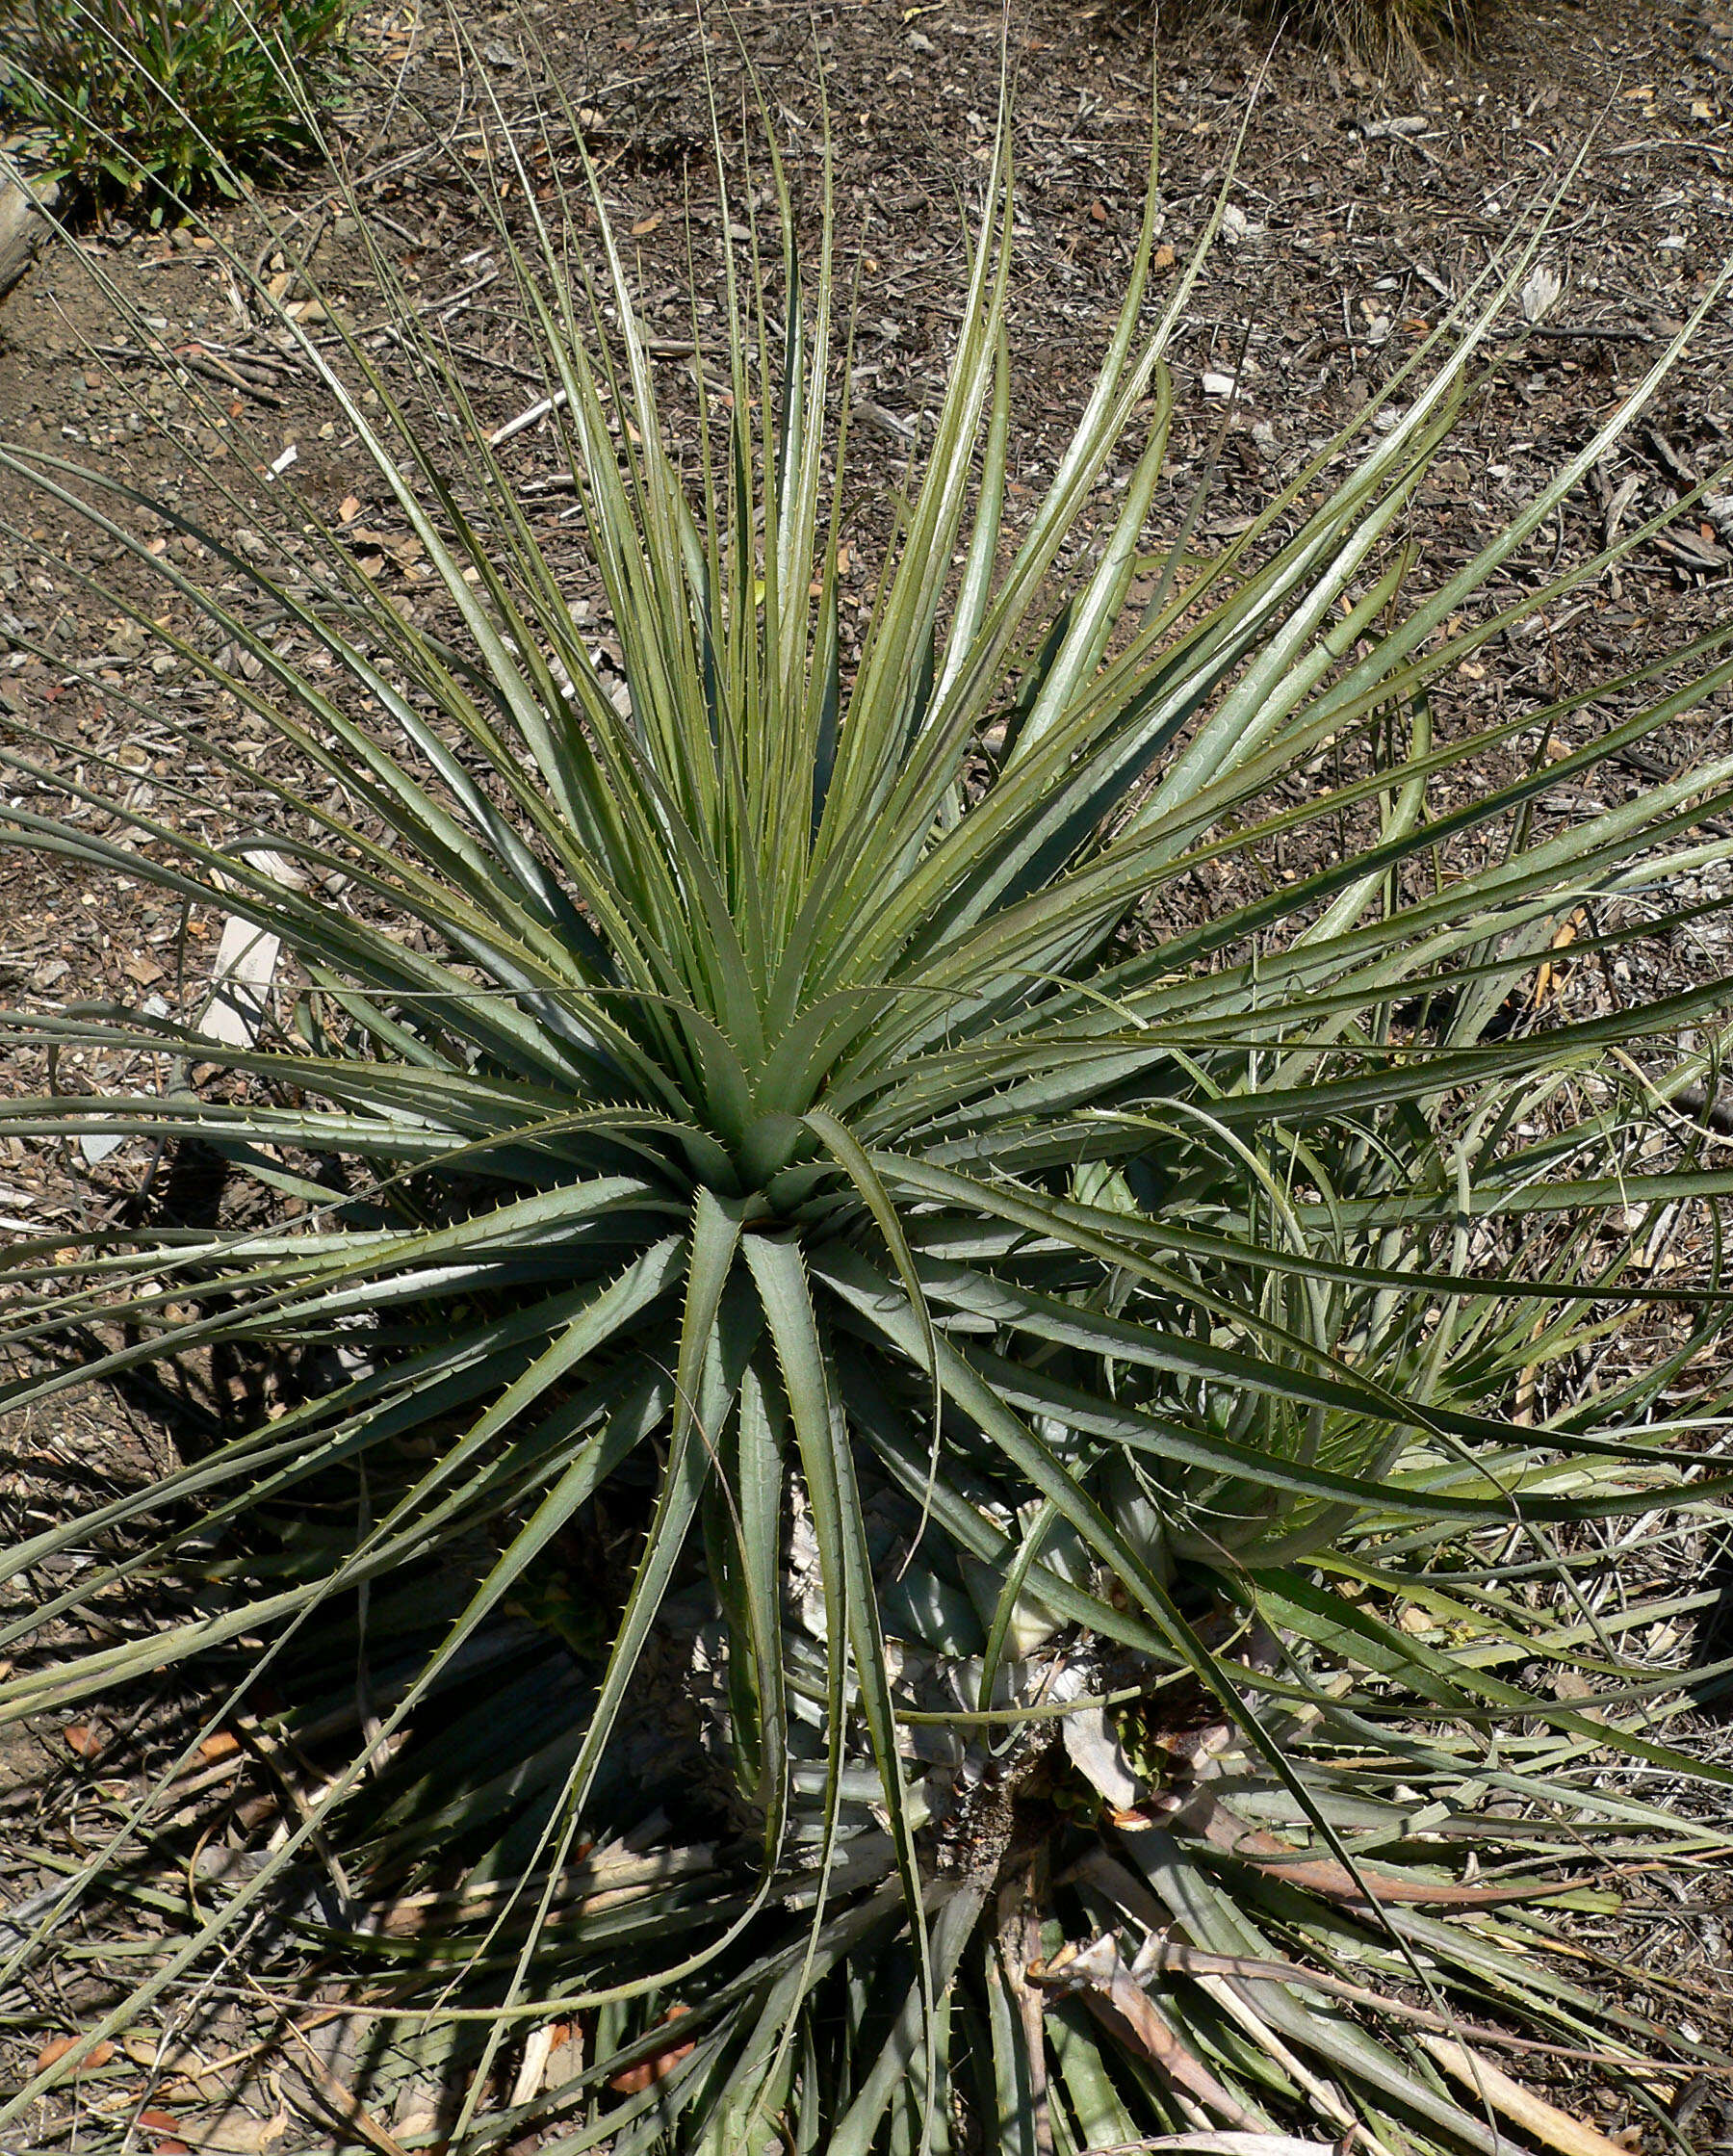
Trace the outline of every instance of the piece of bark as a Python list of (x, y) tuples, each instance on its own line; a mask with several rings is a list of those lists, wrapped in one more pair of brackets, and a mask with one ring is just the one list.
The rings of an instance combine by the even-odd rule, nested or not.
[(15, 174), (0, 173), (0, 297), (4, 296), (22, 275), (52, 230), (51, 218), (62, 196), (58, 183), (48, 182), (34, 186)]

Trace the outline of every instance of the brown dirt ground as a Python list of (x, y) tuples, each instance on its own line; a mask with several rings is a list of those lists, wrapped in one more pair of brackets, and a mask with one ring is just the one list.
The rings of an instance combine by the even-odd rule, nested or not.
[[(1563, 187), (1546, 256), (1564, 290), (1533, 337), (1507, 340), (1500, 373), (1433, 473), (1412, 518), (1422, 583), (1448, 575), (1638, 381), (1733, 247), (1733, 17), (1717, 5), (1635, 10), (1612, 0), (1493, 13), (1478, 52), (1396, 88), (1323, 53), (1283, 41), (1254, 102), (1270, 40), (1236, 17), (1134, 7), (1022, 0), (1014, 25), (1020, 268), (1014, 304), (1017, 500), (1031, 500), (1063, 442), (1117, 306), (1143, 200), (1153, 47), (1161, 108), (1163, 239), (1182, 262), (1206, 221), (1252, 105), (1230, 195), (1238, 231), (1218, 243), (1176, 345), (1178, 410), (1160, 521), (1175, 531), (1223, 413), (1202, 377), (1238, 369), (1241, 386), (1199, 531), (1204, 544), (1226, 538), (1383, 383), (1481, 270), (1527, 203)], [(828, 105), (844, 253), (861, 277), (855, 362), (868, 495), (859, 507), (864, 555), (940, 389), (1001, 73), (1002, 17), (964, 0), (711, 7), (616, 0), (500, 11), (466, 1), (360, 16), (366, 89), (339, 123), (341, 155), (416, 304), (442, 325), (480, 419), (497, 428), (540, 396), (540, 377), (474, 190), (505, 130), (529, 149), (556, 87), (597, 149), (615, 228), (629, 235), (649, 328), (677, 348), (693, 327), (715, 331), (716, 195), (709, 115), (739, 113), (749, 60), (809, 200)], [(348, 530), (355, 557), (406, 607), (426, 606), (421, 572), (315, 381), (250, 306), (205, 234), (113, 222), (53, 247), (0, 307), (0, 435), (123, 474), (141, 494), (249, 551), (294, 530), (296, 500)], [(128, 706), (138, 699), (246, 752), (250, 721), (142, 639), (79, 572), (117, 573), (85, 528), (0, 474), (0, 740), (67, 769), (110, 759), (137, 773), (136, 804), (189, 787), (209, 828), (230, 838), (272, 804)], [(1733, 565), (1733, 502), (1710, 505), (1462, 672), (1446, 726), (1536, 707), (1721, 619)], [(193, 992), (211, 932), (117, 877), (102, 887), (46, 855), (0, 863), (0, 992), (8, 1000)], [(1614, 529), (1658, 511), (1733, 453), (1733, 331), (1722, 310), (1634, 436), (1505, 572), (1503, 596), (1591, 554)], [(1648, 1914), (1583, 1940), (1583, 1952), (1653, 1976), (1650, 2010), (1733, 2025), (1725, 1889), (1706, 1882), (1637, 1885)], [(99, 1816), (120, 1786), (53, 1730), (0, 1754), (0, 1893), (13, 1903), (39, 1887), (85, 1805)], [(22, 1521), (74, 1479), (138, 1473), (164, 1443), (167, 1403), (135, 1397), (11, 1433), (0, 1497)], [(317, 274), (389, 368), (395, 351), (353, 221), (319, 175), (297, 178), (264, 203), (281, 240), (318, 243)], [(66, 1169), (0, 1140), (0, 1213), (50, 1226), (126, 1200), (142, 1169), (126, 1156)], [(587, 578), (538, 427), (505, 453), (580, 592)], [(1714, 924), (1645, 950), (1657, 985), (1728, 971), (1729, 931)], [(0, 2003), (18, 2037), (72, 2025), (95, 1998), (99, 1977)], [(1657, 747), (1667, 770), (1727, 740), (1728, 712), (1706, 708)], [(1654, 755), (1580, 798), (1547, 798), (1553, 818), (1590, 816), (1653, 775)], [(250, 212), (215, 213), (210, 232), (272, 269)], [(1733, 2104), (1698, 2102), (1688, 2130), (1701, 2147), (1733, 2127)], [(298, 2110), (274, 2147), (328, 2145)], [(676, 350), (661, 362), (678, 411), (690, 364)], [(197, 562), (197, 541), (163, 531), (167, 558)], [(33, 1091), (41, 1075), (19, 1066), (0, 1082)], [(153, 336), (178, 365), (144, 358)]]

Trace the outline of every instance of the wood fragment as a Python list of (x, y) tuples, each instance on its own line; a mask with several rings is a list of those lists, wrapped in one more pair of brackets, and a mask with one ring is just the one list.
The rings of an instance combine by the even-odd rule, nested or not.
[(52, 221), (63, 195), (58, 183), (32, 185), (19, 175), (0, 172), (0, 298), (19, 280), (54, 228)]
[(1439, 2037), (1422, 2036), (1419, 2041), (1450, 2075), (1511, 2121), (1564, 2156), (1630, 2156), (1629, 2148), (1521, 2087), (1489, 2062), (1459, 2043)]

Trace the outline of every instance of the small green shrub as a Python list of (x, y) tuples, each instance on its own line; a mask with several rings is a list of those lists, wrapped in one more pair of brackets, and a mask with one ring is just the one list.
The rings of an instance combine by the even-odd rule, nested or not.
[(100, 195), (147, 194), (157, 219), (171, 200), (209, 186), (234, 195), (242, 175), (315, 147), (314, 102), (343, 41), (349, 0), (13, 0), (0, 15), (0, 106), (13, 122), (45, 127), (56, 173)]

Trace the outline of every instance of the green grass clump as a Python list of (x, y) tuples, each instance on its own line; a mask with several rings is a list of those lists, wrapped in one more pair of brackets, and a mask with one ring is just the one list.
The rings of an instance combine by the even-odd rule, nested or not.
[(12, 127), (42, 128), (52, 171), (102, 200), (143, 195), (157, 222), (172, 201), (209, 188), (233, 196), (248, 175), (317, 147), (313, 103), (342, 45), (349, 0), (12, 0), (0, 13), (0, 108)]

